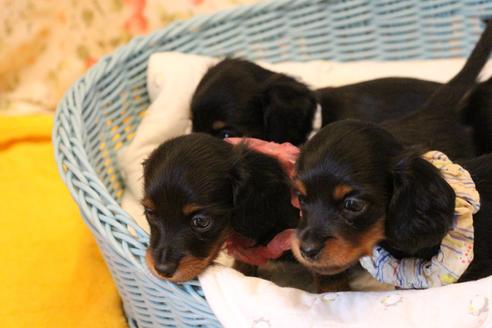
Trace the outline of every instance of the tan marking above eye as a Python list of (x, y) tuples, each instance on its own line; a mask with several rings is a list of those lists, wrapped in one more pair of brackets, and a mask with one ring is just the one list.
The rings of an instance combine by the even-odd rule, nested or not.
[(342, 184), (338, 184), (334, 189), (333, 196), (336, 201), (339, 201), (343, 199), (348, 194), (354, 190), (350, 187), (350, 186)]
[(144, 207), (148, 209), (155, 210), (155, 208), (156, 208), (154, 204), (150, 199), (146, 198), (144, 198), (141, 203)]
[(215, 121), (214, 123), (213, 121), (212, 127), (214, 130), (218, 130), (223, 129), (226, 125), (227, 124), (223, 121)]
[(193, 203), (189, 203), (184, 206), (182, 210), (184, 215), (188, 216), (197, 211), (202, 209), (204, 207)]

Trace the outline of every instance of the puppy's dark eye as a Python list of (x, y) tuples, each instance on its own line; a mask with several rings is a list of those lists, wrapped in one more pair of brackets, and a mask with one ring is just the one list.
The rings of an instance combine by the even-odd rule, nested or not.
[(144, 209), (144, 214), (149, 222), (151, 221), (155, 221), (156, 215), (155, 211), (153, 209), (145, 208)]
[(304, 205), (306, 202), (306, 196), (299, 191), (294, 189), (294, 193), (295, 193), (297, 198), (299, 201), (299, 205)]
[(344, 204), (343, 205), (345, 210), (355, 213), (359, 213), (363, 211), (365, 209), (366, 205), (366, 203), (364, 201), (350, 197), (344, 200)]
[(301, 205), (304, 205), (305, 203), (306, 198), (305, 197), (303, 194), (298, 191), (295, 192), (297, 197), (299, 201), (300, 206)]
[(236, 137), (240, 137), (240, 135), (239, 133), (232, 129), (223, 129), (219, 131), (218, 136), (223, 139), (226, 138)]
[(212, 221), (210, 217), (202, 215), (203, 214), (198, 214), (194, 216), (193, 215), (191, 222), (192, 227), (197, 230), (199, 231), (203, 231), (208, 229), (210, 226)]

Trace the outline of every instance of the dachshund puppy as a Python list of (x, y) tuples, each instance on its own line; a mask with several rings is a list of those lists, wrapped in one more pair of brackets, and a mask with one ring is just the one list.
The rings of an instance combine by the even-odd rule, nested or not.
[[(457, 75), (430, 97), (422, 109), (403, 118), (378, 125), (352, 120), (339, 121), (326, 126), (303, 147), (297, 165), (298, 176), (296, 182), (302, 215), (293, 249), (296, 258), (315, 272), (328, 275), (339, 274), (357, 262), (359, 258), (370, 253), (377, 244), (384, 243), (389, 251), (402, 257), (407, 255), (426, 258), (433, 254), (452, 223), (455, 198), (453, 191), (432, 166), (419, 157), (427, 150), (439, 150), (456, 157), (465, 157), (470, 154), (470, 147), (464, 132), (460, 131), (455, 109), (474, 86), (474, 81), (488, 58), (492, 47), (492, 23), (489, 23), (462, 70)], [(474, 171), (475, 165), (481, 165), (491, 157), (486, 157), (477, 164), (469, 164), (477, 183), (478, 190), (486, 202), (491, 200), (490, 187), (490, 166)], [(480, 228), (491, 213), (486, 204), (475, 218), (477, 229), (487, 229)], [(473, 262), (481, 263), (490, 261), (479, 256)], [(422, 150), (415, 153), (410, 152), (417, 146)], [(479, 234), (476, 247), (480, 248), (481, 238)], [(484, 254), (478, 248), (476, 254)]]
[[(267, 151), (248, 139), (248, 145), (239, 143), (234, 145), (206, 134), (195, 133), (167, 141), (153, 151), (144, 164), (144, 198), (142, 202), (150, 228), (150, 243), (146, 257), (150, 269), (159, 277), (176, 282), (186, 281), (194, 278), (206, 269), (216, 257), (225, 243), (229, 251), (231, 245), (235, 259), (234, 268), (248, 275), (259, 275), (282, 286), (297, 287), (311, 292), (345, 290), (349, 288), (349, 284), (367, 284), (367, 280), (356, 267), (342, 279), (333, 280), (329, 277), (319, 277), (298, 263), (290, 251), (290, 241), (299, 220), (298, 210), (291, 205), (290, 169), (285, 163), (286, 149), (281, 145), (275, 147), (265, 142), (266, 148), (274, 147), (275, 151)], [(288, 160), (293, 170), (294, 158), (298, 154), (297, 149)], [(381, 285), (373, 284), (372, 288), (381, 289)], [(275, 153), (281, 154), (280, 163)], [(242, 241), (247, 241), (243, 248)]]
[(325, 88), (313, 91), (304, 84), (285, 74), (275, 73), (249, 61), (238, 59), (225, 59), (209, 69), (200, 82), (192, 98), (191, 105), (193, 131), (207, 133), (221, 138), (232, 137), (251, 137), (280, 143), (289, 142), (295, 145), (303, 144), (313, 130), (313, 123), (318, 102), (321, 106), (322, 121), (317, 124), (325, 125), (341, 119), (354, 118), (375, 122), (399, 117), (420, 107), (440, 84), (433, 82), (408, 78), (384, 78), (333, 88)]
[[(397, 258), (413, 257), (428, 259), (437, 253), (441, 242), (452, 226), (456, 194), (434, 166), (420, 157), (425, 151), (406, 147), (385, 129), (370, 123), (353, 120), (346, 120), (331, 124), (312, 139), (303, 150), (298, 161), (298, 177), (296, 181), (302, 215), (292, 250), (299, 261), (319, 274), (343, 276), (343, 272), (357, 263), (360, 258), (371, 254), (374, 247), (379, 244)], [(475, 234), (474, 250), (475, 258), (461, 278), (461, 282), (492, 275), (492, 154), (488, 154), (481, 157), (459, 163), (470, 172), (480, 196), (481, 209), (473, 218)]]
[[(289, 179), (276, 159), (252, 150), (241, 144), (233, 145), (210, 135), (197, 133), (176, 138), (165, 142), (152, 152), (144, 164), (144, 198), (142, 202), (150, 228), (150, 243), (146, 258), (150, 268), (160, 277), (176, 282), (183, 282), (194, 278), (208, 267), (217, 256), (224, 243), (238, 237), (249, 240), (251, 246), (267, 245), (281, 232), (294, 228), (298, 222), (298, 210), (291, 205), (291, 192)], [(289, 251), (278, 260), (297, 263)]]
[[(314, 125), (324, 126), (334, 121), (353, 118), (378, 123), (386, 120), (397, 119), (422, 107), (427, 99), (440, 87), (441, 83), (408, 78), (384, 78), (338, 87), (328, 87), (312, 91), (306, 85), (287, 75), (272, 72), (246, 60), (236, 59), (225, 59), (209, 69), (200, 82), (192, 98), (191, 107), (193, 123), (193, 131), (207, 133), (221, 138), (232, 137), (252, 137), (279, 143), (289, 142), (295, 145), (303, 144), (314, 131)], [(492, 83), (492, 79), (481, 84), (471, 92), (471, 99), (455, 109), (460, 115), (451, 114), (452, 119), (458, 119), (461, 124), (458, 128), (471, 130), (472, 134), (466, 138), (472, 138), (476, 154), (483, 154), (492, 151)], [(318, 102), (321, 106), (321, 121), (314, 123)]]

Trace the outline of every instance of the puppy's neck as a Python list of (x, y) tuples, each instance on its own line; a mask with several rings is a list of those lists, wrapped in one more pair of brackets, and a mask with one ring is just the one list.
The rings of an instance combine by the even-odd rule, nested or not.
[(437, 255), (440, 248), (440, 243), (433, 246), (417, 250), (411, 253), (407, 252), (401, 251), (391, 246), (391, 245), (388, 241), (384, 241), (379, 244), (386, 250), (394, 257), (398, 259), (410, 258), (411, 257), (427, 260), (430, 260), (433, 256)]

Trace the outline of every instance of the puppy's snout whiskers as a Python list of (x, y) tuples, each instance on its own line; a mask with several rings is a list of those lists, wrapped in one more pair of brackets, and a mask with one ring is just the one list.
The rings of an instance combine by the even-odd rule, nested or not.
[(176, 271), (179, 265), (179, 258), (171, 248), (167, 247), (163, 247), (153, 251), (153, 265), (155, 270), (161, 275), (165, 277), (171, 277)]
[(331, 236), (322, 237), (313, 229), (309, 229), (301, 232), (300, 237), (300, 244), (299, 246), (301, 255), (308, 261), (314, 261), (318, 260), (323, 249), (324, 248), (325, 240), (332, 238)]
[(173, 276), (176, 271), (177, 267), (177, 263), (175, 262), (164, 262), (160, 263), (156, 263), (155, 265), (155, 269), (161, 274), (166, 277), (169, 277)]
[(301, 254), (305, 259), (310, 260), (315, 260), (318, 258), (322, 248), (323, 248), (323, 244), (319, 243), (309, 242), (302, 242), (300, 246), (300, 250)]

